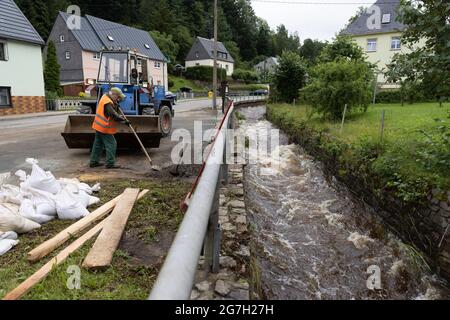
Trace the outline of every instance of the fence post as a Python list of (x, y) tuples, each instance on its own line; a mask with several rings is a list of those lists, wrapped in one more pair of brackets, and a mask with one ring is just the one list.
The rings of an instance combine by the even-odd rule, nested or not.
[(345, 120), (347, 109), (347, 105), (346, 103), (344, 109), (343, 113), (341, 126), (340, 131), (340, 135), (342, 135), (344, 127)]
[(384, 136), (385, 120), (385, 110), (382, 110), (381, 122), (380, 135), (380, 140), (382, 143)]

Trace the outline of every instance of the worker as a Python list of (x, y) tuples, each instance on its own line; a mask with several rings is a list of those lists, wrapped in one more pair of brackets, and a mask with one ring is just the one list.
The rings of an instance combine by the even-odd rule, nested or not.
[(98, 104), (94, 121), (92, 127), (95, 131), (95, 138), (91, 153), (90, 162), (90, 167), (93, 168), (105, 165), (99, 162), (101, 155), (102, 157), (103, 150), (106, 150), (106, 168), (111, 169), (118, 169), (121, 167), (115, 164), (117, 144), (114, 134), (117, 132), (117, 122), (121, 122), (128, 125), (129, 123), (126, 119), (118, 113), (119, 103), (122, 100), (126, 97), (123, 93), (120, 88), (114, 87), (113, 86), (107, 94), (103, 95)]

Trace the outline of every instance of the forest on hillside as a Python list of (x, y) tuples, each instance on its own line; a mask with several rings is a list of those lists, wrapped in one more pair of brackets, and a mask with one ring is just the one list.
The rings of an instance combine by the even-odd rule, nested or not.
[[(18, 5), (44, 39), (48, 37), (59, 10), (64, 12), (68, 6), (74, 4), (80, 6), (82, 15), (89, 14), (97, 17), (150, 31), (158, 44), (164, 43), (162, 50), (173, 62), (183, 62), (196, 36), (212, 38), (213, 34), (213, 0), (95, 0), (15, 0)], [(222, 41), (241, 67), (250, 66), (266, 57), (279, 55), (284, 51), (295, 51), (300, 52), (301, 44), (298, 34), (289, 32), (284, 25), (277, 26), (276, 30), (272, 30), (266, 21), (256, 16), (249, 0), (219, 0), (219, 41)]]

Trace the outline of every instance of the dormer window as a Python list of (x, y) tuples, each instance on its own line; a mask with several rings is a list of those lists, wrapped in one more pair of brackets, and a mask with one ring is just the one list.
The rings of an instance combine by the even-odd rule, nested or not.
[(391, 21), (391, 14), (387, 13), (389, 14), (383, 14), (382, 17), (382, 23), (385, 24), (390, 23)]
[(114, 38), (112, 36), (108, 35), (107, 37), (109, 41), (113, 42), (114, 40)]

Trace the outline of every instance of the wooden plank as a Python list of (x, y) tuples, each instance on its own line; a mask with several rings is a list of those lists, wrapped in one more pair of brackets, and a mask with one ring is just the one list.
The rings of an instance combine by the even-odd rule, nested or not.
[[(120, 195), (112, 200), (106, 203), (85, 217), (76, 222), (67, 228), (60, 232), (54, 237), (46, 241), (28, 253), (28, 260), (31, 262), (35, 262), (39, 260), (47, 255), (66, 242), (67, 240), (76, 235), (99, 220), (105, 217), (111, 212), (118, 202), (122, 195)], [(146, 195), (150, 190), (143, 190), (139, 195), (138, 199), (140, 199)]]
[(29, 292), (32, 287), (38, 283), (48, 275), (54, 267), (60, 264), (66, 260), (69, 255), (78, 249), (86, 242), (100, 232), (110, 217), (102, 221), (68, 246), (52, 259), (48, 262), (31, 276), (23, 282), (17, 287), (8, 293), (2, 300), (16, 300), (20, 298), (28, 292)]
[(83, 263), (83, 267), (92, 269), (96, 269), (108, 267), (111, 263), (114, 253), (118, 246), (123, 233), (130, 214), (139, 193), (139, 189), (132, 189), (130, 188), (125, 190), (120, 200), (107, 220), (107, 222), (98, 237), (85, 259)]

